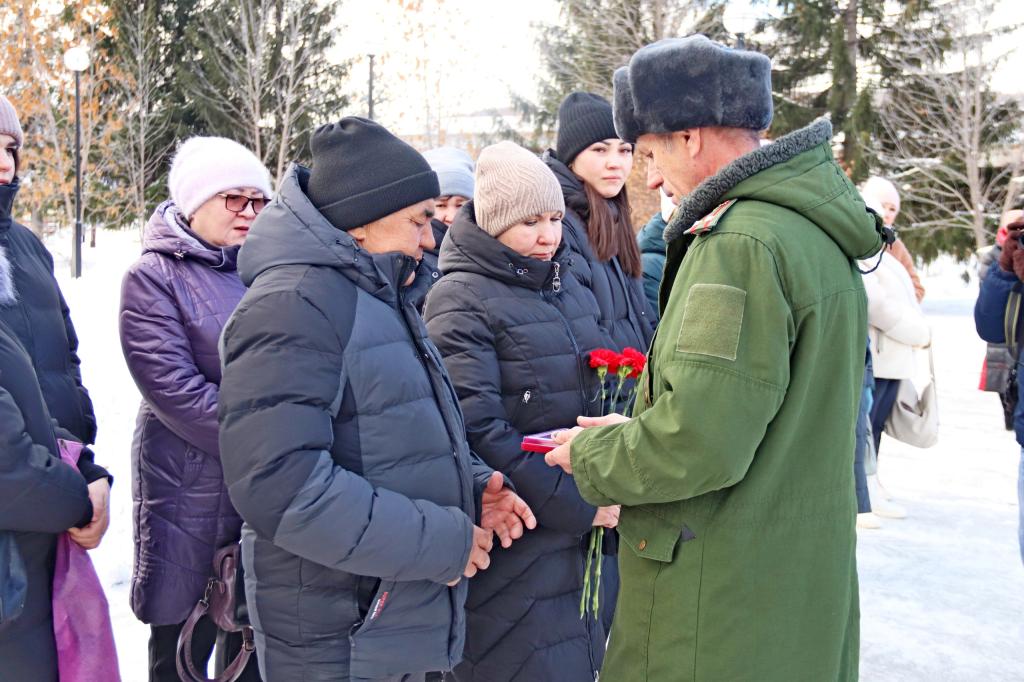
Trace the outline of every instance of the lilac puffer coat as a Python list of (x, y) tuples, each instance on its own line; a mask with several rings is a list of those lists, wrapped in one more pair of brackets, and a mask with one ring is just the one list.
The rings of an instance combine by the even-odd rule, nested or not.
[(143, 254), (123, 279), (119, 319), (121, 345), (128, 367), (143, 397), (132, 445), (132, 488), (134, 503), (134, 559), (130, 601), (135, 615), (146, 624), (165, 625), (181, 623), (203, 593), (216, 549), (239, 539), (241, 521), (230, 502), (224, 483), (218, 448), (217, 402), (221, 375), (218, 347), (220, 332), (245, 291), (236, 271), (237, 247), (220, 249), (204, 243), (191, 231), (178, 208), (170, 201), (160, 204), (147, 225), (143, 241)]

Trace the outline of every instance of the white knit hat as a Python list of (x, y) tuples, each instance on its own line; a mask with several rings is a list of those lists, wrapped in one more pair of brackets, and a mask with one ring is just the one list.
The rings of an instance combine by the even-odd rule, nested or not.
[(863, 185), (860, 192), (867, 202), (869, 198), (874, 200), (880, 205), (886, 203), (891, 203), (899, 212), (900, 206), (900, 198), (899, 193), (896, 187), (891, 181), (879, 176), (871, 176)]
[(423, 152), (423, 156), (437, 174), (440, 187), (441, 196), (462, 196), (468, 198), (473, 198), (474, 188), (474, 163), (469, 154), (462, 150), (450, 147), (440, 147)]
[(171, 198), (184, 215), (190, 218), (201, 205), (218, 193), (234, 188), (251, 187), (258, 189), (269, 199), (272, 195), (269, 173), (258, 158), (249, 150), (235, 141), (221, 137), (192, 137), (182, 144), (173, 159), (169, 176), (169, 187)]
[(509, 141), (503, 141), (483, 149), (477, 161), (474, 200), (477, 225), (493, 237), (497, 237), (514, 225), (531, 216), (553, 211), (564, 212), (565, 206), (563, 194), (558, 180), (548, 166), (531, 152)]

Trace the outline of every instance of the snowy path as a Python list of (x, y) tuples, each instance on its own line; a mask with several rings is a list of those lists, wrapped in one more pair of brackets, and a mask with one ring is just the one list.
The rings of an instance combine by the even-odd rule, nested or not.
[[(1008, 682), (1024, 679), (1024, 573), (1017, 547), (1016, 475), (1020, 453), (1011, 434), (1003, 430), (997, 396), (976, 391), (983, 345), (974, 332), (971, 310), (976, 289), (964, 286), (956, 267), (948, 266), (925, 282), (930, 291), (925, 307), (935, 331), (935, 357), (942, 416), (942, 435), (938, 447), (923, 451), (889, 440), (882, 441), (880, 470), (887, 489), (911, 514), (905, 521), (886, 521), (882, 530), (861, 532), (859, 541), (862, 623), (861, 679), (870, 682)], [(116, 321), (121, 274), (139, 251), (134, 233), (100, 233), (101, 249), (85, 249), (85, 277), (76, 283), (67, 278), (66, 238), (51, 241), (62, 285), (81, 337), (84, 375), (94, 399), (101, 426), (96, 458), (115, 473), (111, 530), (93, 557), (109, 592), (124, 682), (143, 682), (146, 678), (148, 628), (135, 621), (128, 606), (128, 584), (131, 568), (130, 444), (139, 397), (121, 358)]]

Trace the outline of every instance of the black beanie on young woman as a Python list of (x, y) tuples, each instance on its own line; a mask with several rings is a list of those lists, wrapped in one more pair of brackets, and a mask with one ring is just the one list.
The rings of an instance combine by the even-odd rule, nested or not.
[(412, 147), (375, 122), (359, 117), (345, 117), (338, 122), (322, 126), (315, 131), (310, 142), (313, 162), (306, 193), (313, 205), (337, 228), (347, 230), (366, 225), (416, 203), (439, 196), (440, 192), (437, 176), (423, 156)]
[(556, 157), (565, 165), (570, 165), (578, 154), (596, 142), (607, 139), (617, 139), (611, 103), (596, 94), (585, 92), (574, 92), (567, 96), (560, 105), (558, 113), (558, 129), (556, 145)]

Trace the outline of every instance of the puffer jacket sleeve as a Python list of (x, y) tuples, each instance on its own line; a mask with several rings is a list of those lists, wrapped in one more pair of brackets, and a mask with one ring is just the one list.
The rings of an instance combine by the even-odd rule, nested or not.
[(218, 386), (207, 379), (196, 365), (180, 309), (176, 304), (170, 282), (152, 264), (142, 261), (127, 272), (122, 283), (119, 327), (122, 350), (130, 372), (143, 397), (163, 424), (182, 439), (210, 455), (218, 456), (218, 427), (217, 416)]
[(990, 343), (1005, 343), (1006, 339), (1004, 315), (1011, 291), (1015, 289), (1020, 290), (1021, 284), (1016, 276), (1001, 269), (997, 264), (993, 264), (986, 276), (981, 282), (979, 292), (974, 311), (974, 315), (977, 332), (982, 339)]
[(2, 530), (59, 533), (76, 526), (83, 526), (91, 520), (92, 510), (85, 479), (75, 469), (52, 455), (46, 446), (34, 442), (27, 432), (22, 414), (11, 393), (0, 387), (0, 526)]
[[(106, 469), (95, 462), (95, 453), (87, 446), (83, 446), (77, 464), (77, 468), (88, 484), (105, 477), (109, 484), (113, 485), (113, 477)], [(78, 436), (67, 429), (58, 424), (56, 420), (51, 418), (54, 434), (56, 438), (70, 441), (81, 442)]]
[(930, 342), (931, 332), (923, 313), (917, 305), (911, 305), (897, 294), (888, 291), (877, 271), (863, 275), (864, 285), (868, 302), (868, 323), (894, 340), (909, 346), (925, 346)]
[(443, 278), (434, 288), (427, 300), (425, 318), (430, 338), (440, 351), (458, 394), (465, 417), (467, 433), (471, 445), (487, 464), (505, 474), (513, 483), (517, 492), (530, 506), (540, 525), (572, 534), (583, 535), (592, 525), (597, 508), (583, 500), (572, 478), (559, 469), (547, 467), (542, 456), (524, 452), (520, 448), (523, 435), (510, 422), (501, 400), (501, 376), (495, 345), (496, 341), (485, 309), (467, 285)]
[(58, 290), (63, 318), (68, 341), (69, 365), (69, 370), (74, 380), (79, 397), (80, 405), (83, 417), (83, 432), (75, 434), (81, 438), (83, 443), (90, 444), (95, 442), (97, 433), (97, 423), (91, 398), (83, 383), (81, 372), (81, 361), (78, 355), (79, 341), (71, 317), (69, 308), (62, 293)]
[(473, 525), (463, 510), (407, 497), (383, 488), (374, 488), (365, 478), (336, 464), (330, 453), (334, 438), (333, 420), (342, 401), (346, 371), (337, 330), (320, 310), (297, 290), (266, 293), (244, 300), (226, 327), (222, 339), (223, 372), (220, 395), (221, 459), (231, 500), (242, 518), (261, 536), (293, 554), (337, 570), (398, 581), (429, 580), (443, 584), (461, 576), (470, 555)]
[(576, 482), (586, 500), (596, 504), (636, 505), (680, 501), (735, 485), (744, 479), (759, 445), (783, 401), (790, 380), (790, 341), (795, 335), (795, 323), (772, 253), (761, 243), (742, 235), (723, 234), (688, 254), (688, 267), (674, 284), (672, 300), (698, 311), (715, 309), (726, 301), (733, 311), (741, 299), (739, 335), (734, 358), (718, 356), (718, 335), (709, 333), (707, 324), (716, 324), (698, 314), (658, 337), (654, 359), (658, 390), (652, 405), (627, 423), (584, 430), (572, 442), (569, 453)]
[[(74, 432), (75, 437), (85, 444), (91, 444), (95, 442), (97, 433), (97, 423), (91, 398), (83, 382), (81, 374), (81, 361), (78, 355), (79, 340), (72, 320), (70, 310), (57, 283), (55, 278), (53, 284), (57, 291), (68, 344), (68, 371), (73, 379), (77, 390), (82, 417), (82, 422), (79, 429), (82, 432)], [(38, 242), (41, 257), (46, 261), (52, 276), (54, 269), (54, 264), (52, 256), (42, 244)]]

